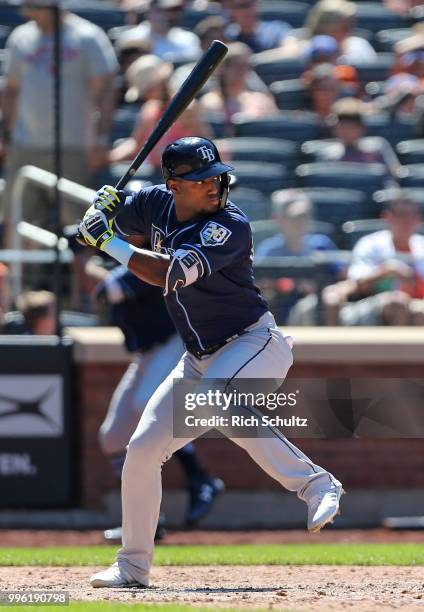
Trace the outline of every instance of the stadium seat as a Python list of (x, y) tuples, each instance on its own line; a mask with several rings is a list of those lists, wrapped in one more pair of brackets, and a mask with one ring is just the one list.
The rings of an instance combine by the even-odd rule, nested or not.
[(3, 26), (7, 26), (13, 28), (23, 23), (24, 23), (25, 19), (20, 11), (20, 7), (18, 3), (13, 3), (2, 1), (0, 0), (0, 24)]
[(300, 79), (290, 79), (288, 80), (272, 82), (269, 88), (275, 99), (278, 107), (281, 110), (296, 110), (304, 108), (306, 104), (307, 90), (302, 80)]
[(382, 3), (376, 2), (357, 2), (356, 26), (365, 28), (374, 32), (385, 29), (393, 29), (405, 27), (409, 27), (408, 18), (392, 11), (385, 7)]
[(66, 4), (68, 9), (83, 18), (88, 20), (97, 25), (106, 31), (110, 30), (111, 28), (125, 25), (126, 16), (126, 12), (116, 7), (116, 5), (105, 0), (72, 0)]
[[(252, 221), (251, 225), (254, 244), (255, 248), (266, 239), (271, 237), (279, 232), (278, 224), (273, 219), (268, 219), (266, 220), (262, 220)], [(321, 233), (333, 238), (335, 229), (331, 223), (312, 220), (308, 229), (310, 233)]]
[(279, 163), (262, 162), (259, 167), (257, 162), (240, 161), (236, 161), (231, 164), (235, 167), (233, 172), (237, 178), (238, 184), (242, 187), (247, 187), (257, 189), (264, 193), (269, 194), (276, 190), (293, 185), (292, 177), (287, 168), (283, 165)]
[(197, 25), (201, 21), (206, 18), (211, 16), (222, 15), (222, 10), (220, 10), (219, 6), (213, 3), (207, 7), (206, 5), (203, 9), (188, 8), (190, 7), (185, 8), (182, 17), (180, 25), (184, 28), (192, 31)]
[(314, 219), (321, 221), (329, 221), (338, 231), (344, 222), (355, 219), (374, 216), (376, 208), (374, 202), (369, 202), (363, 192), (355, 189), (346, 189), (340, 188), (330, 189), (317, 187), (304, 190), (312, 202)]
[[(363, 220), (349, 221), (342, 226), (343, 236), (343, 248), (347, 250), (351, 250), (359, 239), (371, 233), (385, 229), (387, 226), (383, 219), (361, 219)], [(424, 232), (424, 224), (418, 228), (418, 233), (423, 234)]]
[[(301, 147), (301, 153), (306, 162), (323, 161), (336, 161), (343, 153), (344, 149), (342, 144), (335, 139), (324, 139), (304, 142)], [(396, 155), (391, 146), (385, 139), (375, 136), (367, 136), (360, 139), (361, 150), (371, 153), (380, 152), (384, 150), (389, 151), (397, 162), (397, 164), (401, 163), (396, 159)]]
[(228, 120), (224, 113), (219, 111), (213, 111), (207, 110), (202, 112), (202, 118), (209, 126), (211, 130), (213, 138), (216, 139), (224, 138), (230, 134), (232, 135), (233, 131), (233, 127), (228, 124)]
[(256, 189), (241, 187), (237, 187), (236, 189), (230, 190), (230, 194), (229, 198), (231, 201), (242, 209), (251, 221), (261, 220), (270, 218), (271, 210), (271, 203), (269, 197), (265, 195)]
[[(399, 191), (399, 188), (391, 188), (379, 191), (378, 191), (373, 194), (373, 199), (380, 210), (383, 209), (387, 202), (393, 199)], [(403, 188), (403, 191), (407, 193), (412, 198), (417, 201), (420, 207), (422, 213), (424, 218), (424, 186), (422, 187), (411, 187)]]
[(238, 137), (236, 138), (228, 138), (215, 141), (217, 146), (220, 151), (228, 156), (229, 160), (238, 161), (249, 161), (264, 162), (281, 163), (294, 168), (298, 159), (299, 149), (298, 144), (292, 141), (274, 138), (248, 137)]
[(253, 55), (251, 62), (254, 69), (268, 87), (272, 82), (291, 79), (296, 79), (300, 77), (304, 71), (305, 67), (305, 63), (301, 60), (288, 58), (280, 59), (275, 59), (276, 54), (271, 51), (267, 51)]
[(343, 224), (342, 229), (343, 236), (342, 243), (343, 248), (347, 250), (351, 250), (359, 239), (368, 234), (385, 229), (386, 225), (385, 221), (382, 219), (359, 219), (361, 220), (349, 221)]
[(4, 75), (6, 58), (6, 50), (4, 49), (0, 49), (0, 77)]
[(309, 8), (309, 6), (303, 2), (282, 0), (275, 1), (269, 0), (261, 0), (258, 4), (260, 18), (265, 21), (280, 20), (286, 22), (294, 28), (298, 28), (302, 26), (306, 18)]
[(300, 111), (286, 111), (278, 114), (263, 118), (254, 118), (248, 115), (239, 113), (235, 115), (234, 120), (236, 136), (256, 137), (266, 137), (287, 139), (300, 142), (319, 138), (320, 132), (320, 125), (316, 116), (312, 113)]
[(129, 106), (124, 106), (117, 109), (114, 114), (112, 124), (111, 139), (114, 143), (117, 139), (128, 138), (131, 134), (135, 126), (139, 109), (138, 105), (127, 105)]
[(397, 118), (393, 118), (387, 113), (382, 112), (366, 117), (367, 135), (370, 136), (379, 136), (384, 138), (390, 142), (390, 144), (395, 145), (400, 141), (412, 139), (417, 136), (417, 127), (416, 120), (413, 118), (405, 117), (401, 119)]
[(413, 164), (424, 164), (424, 139), (416, 139), (414, 140), (407, 140), (399, 142), (396, 147), (396, 151), (400, 159), (402, 164), (406, 165)]
[(408, 28), (398, 28), (394, 29), (388, 29), (379, 31), (375, 35), (375, 47), (378, 52), (392, 52), (395, 44), (398, 42), (411, 35), (411, 30)]
[(339, 148), (339, 143), (334, 139), (320, 139), (318, 140), (305, 141), (301, 146), (301, 152), (304, 159), (305, 163), (320, 161), (331, 159), (333, 149), (335, 153)]
[(377, 58), (371, 62), (358, 62), (353, 65), (357, 72), (359, 80), (364, 84), (373, 81), (385, 81), (390, 75), (391, 70), (394, 63), (394, 57), (393, 53), (379, 53)]
[(384, 187), (384, 181), (386, 177), (386, 169), (384, 165), (380, 164), (365, 164), (350, 162), (333, 162), (329, 163), (321, 162), (314, 162), (316, 163), (304, 164), (297, 167), (296, 172), (300, 185), (304, 188), (314, 187), (359, 189), (362, 192), (371, 200), (372, 194), (376, 191)]
[[(133, 177), (134, 180), (142, 181), (145, 187), (148, 183), (153, 184), (159, 184), (164, 182), (160, 171), (153, 168), (148, 162), (144, 162), (137, 170)], [(112, 182), (111, 184), (116, 184), (121, 177), (125, 174), (129, 167), (130, 161), (121, 163), (113, 164), (109, 165), (109, 172)]]
[[(12, 30), (12, 28), (7, 26), (1, 25), (0, 26), (0, 50), (4, 49), (7, 39), (9, 35)], [(1, 8), (0, 10), (0, 24), (1, 22)]]
[(400, 180), (402, 187), (422, 187), (424, 184), (424, 163), (417, 163), (405, 166), (404, 167), (405, 171), (405, 175)]

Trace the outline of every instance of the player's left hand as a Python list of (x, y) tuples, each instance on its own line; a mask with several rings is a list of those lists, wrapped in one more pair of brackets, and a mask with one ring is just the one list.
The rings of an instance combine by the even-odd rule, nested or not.
[(104, 250), (105, 245), (114, 237), (114, 234), (110, 227), (107, 219), (103, 212), (95, 209), (94, 205), (92, 205), (85, 214), (83, 220), (79, 225), (79, 231), (87, 245), (99, 248), (100, 250)]
[(124, 205), (126, 197), (126, 193), (122, 190), (118, 190), (109, 185), (104, 185), (101, 189), (97, 191), (93, 200), (93, 204), (96, 210), (103, 212), (108, 220), (113, 219), (118, 213)]

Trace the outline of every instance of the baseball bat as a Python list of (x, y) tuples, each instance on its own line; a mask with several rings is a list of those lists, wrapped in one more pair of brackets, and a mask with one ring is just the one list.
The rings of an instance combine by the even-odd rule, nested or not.
[(147, 140), (140, 149), (130, 166), (124, 175), (120, 178), (115, 187), (117, 189), (123, 189), (152, 150), (170, 127), (185, 110), (224, 58), (228, 50), (227, 46), (220, 41), (214, 40), (198, 61), (171, 101), (163, 115)]

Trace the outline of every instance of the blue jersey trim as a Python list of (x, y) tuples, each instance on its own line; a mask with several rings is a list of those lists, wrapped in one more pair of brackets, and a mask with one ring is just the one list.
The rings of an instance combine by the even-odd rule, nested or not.
[(199, 345), (202, 350), (206, 349), (202, 343), (198, 334), (191, 324), (188, 314), (184, 306), (181, 302), (179, 298), (178, 292), (176, 289), (175, 294), (177, 303), (178, 303), (184, 312), (188, 325), (195, 335), (199, 344)]
[[(196, 223), (194, 223), (184, 228), (180, 228), (177, 232), (173, 237), (171, 241), (171, 248), (175, 247), (174, 246), (174, 241), (177, 236), (181, 233), (190, 229), (196, 226)], [(168, 234), (167, 238), (169, 236)], [(171, 233), (170, 236), (172, 233), (171, 231)]]
[(125, 233), (119, 226), (115, 217), (114, 221), (114, 225), (118, 231), (120, 235), (125, 236), (130, 236), (130, 234)]

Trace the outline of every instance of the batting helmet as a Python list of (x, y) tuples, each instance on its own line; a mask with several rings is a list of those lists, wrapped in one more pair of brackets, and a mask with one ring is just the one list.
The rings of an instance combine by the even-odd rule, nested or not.
[(175, 141), (166, 147), (162, 156), (162, 170), (165, 182), (170, 178), (179, 178), (190, 181), (198, 181), (217, 176), (221, 176), (221, 195), (220, 208), (224, 207), (227, 199), (229, 188), (229, 179), (228, 172), (234, 168), (226, 164), (222, 163), (218, 150), (214, 143), (208, 139), (197, 137), (184, 137)]

